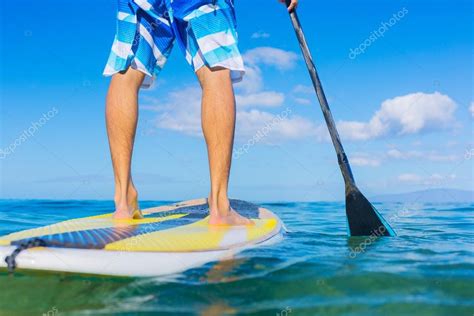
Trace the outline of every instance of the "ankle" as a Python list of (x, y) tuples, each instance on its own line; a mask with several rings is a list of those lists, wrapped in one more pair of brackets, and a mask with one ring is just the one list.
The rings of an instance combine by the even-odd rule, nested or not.
[(133, 202), (137, 200), (138, 200), (138, 193), (135, 187), (130, 187), (128, 191), (127, 198), (128, 202)]
[(117, 191), (114, 196), (114, 201), (116, 205), (123, 204), (127, 205), (128, 204), (138, 200), (138, 193), (134, 186), (130, 184), (126, 190), (127, 194), (125, 194), (121, 191)]
[(230, 208), (230, 204), (229, 200), (227, 196), (220, 196), (218, 197), (211, 194), (209, 198), (208, 197), (208, 202), (211, 214), (212, 213), (217, 213), (223, 215), (227, 214), (229, 212)]
[(120, 200), (115, 200), (115, 207), (116, 211), (130, 211), (130, 205), (126, 199), (122, 199)]

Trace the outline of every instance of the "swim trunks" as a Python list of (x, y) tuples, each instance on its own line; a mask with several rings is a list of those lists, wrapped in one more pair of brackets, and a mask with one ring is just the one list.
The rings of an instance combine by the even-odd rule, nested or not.
[(233, 0), (118, 0), (117, 29), (109, 58), (104, 71), (104, 75), (109, 76), (126, 70), (131, 67), (145, 73), (147, 78), (143, 86), (150, 86), (153, 80), (163, 68), (171, 52), (174, 42), (178, 44), (192, 68), (195, 72), (203, 66), (214, 67), (223, 67), (231, 70), (231, 76), (233, 83), (241, 80), (245, 71), (242, 58), (238, 48), (238, 38), (236, 28), (236, 20)]

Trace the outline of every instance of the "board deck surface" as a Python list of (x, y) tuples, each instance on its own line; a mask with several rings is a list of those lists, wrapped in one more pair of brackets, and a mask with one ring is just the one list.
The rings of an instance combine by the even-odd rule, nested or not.
[[(46, 226), (17, 232), (4, 236), (0, 236), (0, 255), (3, 259), (14, 251), (19, 246), (35, 238), (39, 238), (45, 243), (45, 247), (37, 247), (24, 250), (16, 257), (17, 269), (28, 269), (129, 276), (148, 276), (175, 273), (213, 261), (228, 257), (244, 249), (275, 241), (280, 238), (283, 232), (283, 226), (279, 218), (270, 211), (254, 204), (239, 200), (231, 200), (231, 206), (241, 214), (253, 220), (256, 224), (252, 226), (208, 226), (208, 206), (205, 198), (142, 210), (145, 219), (131, 220), (114, 220), (111, 213), (95, 216), (69, 220)], [(2, 259), (0, 267), (6, 267), (6, 263)]]

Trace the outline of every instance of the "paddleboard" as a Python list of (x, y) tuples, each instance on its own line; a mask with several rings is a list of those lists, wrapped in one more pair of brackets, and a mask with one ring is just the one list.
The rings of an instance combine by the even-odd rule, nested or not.
[(6, 257), (21, 249), (15, 257), (16, 270), (27, 269), (118, 276), (159, 276), (177, 273), (211, 262), (230, 258), (242, 250), (279, 241), (284, 233), (284, 227), (280, 219), (269, 210), (241, 200), (231, 200), (231, 206), (244, 216), (253, 219), (255, 226), (208, 226), (208, 204), (205, 198), (142, 210), (145, 218), (133, 220), (114, 220), (111, 213), (95, 216), (69, 220), (46, 226), (17, 232), (0, 237), (0, 268), (7, 268)]

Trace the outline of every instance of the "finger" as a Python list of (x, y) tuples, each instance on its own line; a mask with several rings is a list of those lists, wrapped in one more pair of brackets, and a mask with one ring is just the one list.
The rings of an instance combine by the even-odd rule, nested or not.
[(296, 8), (297, 4), (297, 0), (292, 0), (291, 4), (288, 6), (288, 11), (290, 12), (294, 10)]

